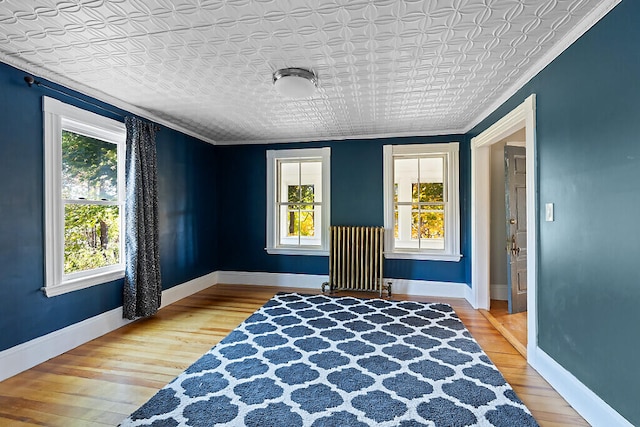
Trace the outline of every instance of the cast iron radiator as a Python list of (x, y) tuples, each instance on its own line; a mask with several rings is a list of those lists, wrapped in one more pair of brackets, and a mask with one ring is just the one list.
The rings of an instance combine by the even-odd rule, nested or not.
[(381, 298), (384, 290), (391, 296), (391, 282), (384, 283), (383, 267), (384, 227), (346, 226), (330, 226), (329, 282), (322, 283), (322, 292), (325, 292), (325, 287), (329, 287), (330, 294), (336, 290), (348, 290), (378, 292)]

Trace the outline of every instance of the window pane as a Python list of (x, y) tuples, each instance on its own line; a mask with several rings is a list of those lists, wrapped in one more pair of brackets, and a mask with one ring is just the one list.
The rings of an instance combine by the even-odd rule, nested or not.
[(67, 274), (116, 264), (120, 262), (120, 253), (119, 206), (112, 206), (77, 204), (65, 204), (64, 257), (64, 273)]
[(68, 131), (62, 131), (62, 199), (69, 199), (106, 200), (113, 201), (117, 200), (117, 145), (112, 143), (89, 137)]
[(411, 211), (411, 239), (418, 239), (420, 234), (420, 214), (419, 205), (413, 204)]
[(420, 239), (444, 239), (444, 213), (437, 211), (422, 211), (414, 217), (414, 221), (418, 223), (416, 227), (419, 227)]
[(292, 203), (300, 202), (301, 200), (300, 190), (300, 186), (298, 185), (288, 185), (287, 188), (287, 202)]
[(444, 198), (443, 194), (444, 188), (443, 183), (421, 183), (412, 183), (412, 202), (443, 202)]
[(287, 230), (287, 236), (298, 236), (300, 227), (300, 215), (298, 209), (288, 209)]
[(305, 206), (309, 209), (301, 210), (299, 214), (300, 216), (299, 227), (300, 225), (300, 235), (306, 237), (312, 237), (315, 235), (314, 220), (314, 212), (312, 206)]
[(412, 202), (411, 183), (419, 182), (419, 171), (418, 167), (419, 163), (417, 158), (396, 158), (394, 161), (394, 183), (397, 187), (397, 201), (403, 203)]
[(397, 204), (395, 205), (394, 206), (394, 238), (397, 239), (398, 239), (399, 235), (398, 222), (398, 208)]
[(420, 172), (420, 182), (438, 182), (442, 183), (444, 174), (444, 157), (427, 157), (425, 158), (420, 158), (419, 162)]
[(314, 190), (314, 185), (301, 185), (300, 188), (301, 192), (300, 193), (300, 200), (301, 202), (310, 203), (314, 203), (315, 199)]
[[(287, 192), (287, 198), (289, 203), (314, 203), (314, 185), (289, 185)], [(300, 208), (298, 204), (294, 205), (296, 209)]]
[[(300, 185), (300, 162), (278, 162), (279, 170), (279, 190), (280, 188), (279, 197), (279, 202), (288, 202), (290, 201), (295, 202), (299, 201), (299, 190), (298, 186)], [(290, 197), (294, 197), (294, 200), (290, 200)]]
[(300, 209), (293, 208), (290, 205), (287, 211), (286, 229), (288, 237), (295, 236), (312, 237), (315, 235), (314, 220), (314, 213), (313, 206), (302, 205)]
[[(313, 203), (314, 201), (321, 204), (322, 200), (321, 196), (322, 190), (322, 161), (305, 161), (300, 164), (300, 169), (301, 173), (300, 178), (300, 184), (302, 184), (303, 199), (302, 200), (308, 203)], [(306, 197), (304, 197), (306, 193)]]

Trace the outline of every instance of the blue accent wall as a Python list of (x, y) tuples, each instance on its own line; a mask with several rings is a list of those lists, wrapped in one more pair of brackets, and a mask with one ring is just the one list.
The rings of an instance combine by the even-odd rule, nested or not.
[(331, 224), (336, 225), (355, 225), (384, 226), (383, 195), (383, 145), (394, 144), (460, 142), (460, 161), (461, 247), (464, 257), (458, 262), (402, 260), (385, 260), (385, 276), (395, 278), (464, 283), (469, 283), (470, 267), (469, 251), (470, 227), (469, 211), (470, 207), (470, 153), (468, 139), (460, 135), (447, 136), (354, 140), (264, 145), (217, 146), (217, 181), (225, 184), (219, 186), (219, 265), (222, 270), (285, 273), (328, 274), (328, 257), (318, 256), (269, 255), (264, 249), (266, 244), (266, 151), (272, 149), (283, 149), (320, 147), (331, 146)]
[(218, 183), (215, 172), (215, 146), (170, 129), (164, 128), (157, 134), (159, 207), (159, 226), (161, 269), (163, 285), (165, 289), (218, 270), (217, 234), (218, 214), (216, 203)]
[[(640, 1), (624, 0), (605, 17), (468, 136), (476, 135), (519, 104), (533, 92), (537, 98), (537, 134), (539, 194), (537, 219), (539, 226), (538, 257), (538, 346), (634, 425), (640, 425), (640, 370), (637, 363), (640, 350), (640, 271), (640, 115)], [(544, 222), (544, 203), (554, 203), (555, 222)]]
[[(44, 284), (44, 243), (42, 95), (50, 96), (106, 116), (116, 117), (111, 114), (42, 88), (28, 88), (23, 79), (26, 73), (0, 63), (0, 220), (0, 332), (0, 351), (113, 309), (122, 305), (122, 280), (111, 282), (47, 299), (40, 289)], [(215, 147), (162, 126), (157, 138), (158, 159), (161, 266), (164, 290), (217, 269), (216, 259), (217, 221), (216, 206)]]

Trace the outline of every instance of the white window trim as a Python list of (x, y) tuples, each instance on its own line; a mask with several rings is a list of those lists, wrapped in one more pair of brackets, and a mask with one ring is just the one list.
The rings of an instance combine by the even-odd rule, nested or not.
[(45, 285), (43, 289), (46, 296), (50, 297), (119, 279), (124, 277), (124, 265), (125, 253), (124, 238), (120, 239), (120, 250), (121, 260), (119, 264), (88, 271), (80, 272), (68, 275), (64, 275), (64, 204), (61, 199), (62, 149), (61, 139), (63, 128), (118, 144), (118, 204), (121, 208), (120, 228), (123, 238), (125, 228), (124, 216), (125, 178), (124, 166), (126, 131), (124, 124), (119, 122), (47, 97), (43, 97), (44, 154), (45, 240)]
[[(266, 252), (272, 254), (329, 256), (329, 239), (330, 209), (330, 147), (298, 149), (280, 150), (267, 150), (266, 154), (267, 158), (267, 219)], [(322, 188), (321, 225), (322, 231), (321, 244), (319, 248), (302, 247), (277, 247), (277, 235), (278, 229), (276, 209), (277, 180), (276, 182), (277, 172), (276, 167), (277, 161), (283, 159), (296, 159), (300, 160), (311, 159), (322, 159)]]
[[(460, 252), (460, 220), (459, 197), (459, 142), (432, 144), (383, 145), (384, 193), (384, 222), (386, 231), (385, 236), (385, 257), (395, 259), (436, 260), (445, 261), (459, 261), (462, 256)], [(421, 154), (444, 154), (446, 157), (447, 185), (448, 214), (445, 220), (445, 246), (445, 250), (430, 250), (426, 249), (414, 250), (403, 248), (395, 249), (394, 228), (394, 211), (393, 207), (394, 197), (394, 156), (411, 155), (419, 155)]]

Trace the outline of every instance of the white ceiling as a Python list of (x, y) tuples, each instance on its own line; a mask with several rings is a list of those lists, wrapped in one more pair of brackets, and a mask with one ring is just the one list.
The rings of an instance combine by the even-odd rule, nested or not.
[[(46, 1), (0, 0), (0, 60), (35, 74), (213, 143), (286, 142), (345, 138), (463, 133), (479, 122), (617, 4), (620, 0), (185, 0), (66, 0)], [(311, 99), (293, 101), (279, 97), (272, 85), (272, 72), (283, 67), (311, 68), (319, 76), (319, 89)]]

